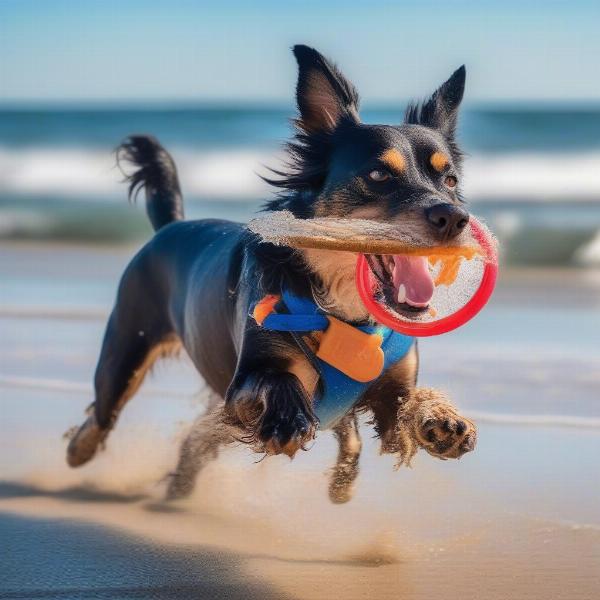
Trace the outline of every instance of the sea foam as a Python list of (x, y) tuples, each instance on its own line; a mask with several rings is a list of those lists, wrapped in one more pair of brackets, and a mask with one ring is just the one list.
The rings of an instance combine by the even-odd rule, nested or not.
[[(463, 190), (468, 200), (479, 201), (503, 199), (509, 200), (568, 201), (580, 200), (600, 201), (600, 185), (597, 174), (600, 170), (600, 152), (562, 154), (513, 152), (502, 154), (475, 154), (466, 159)], [(112, 199), (124, 197), (123, 175), (115, 164), (115, 158), (109, 149), (40, 147), (18, 148), (0, 147), (0, 194), (18, 194), (56, 196), (84, 200), (88, 197)], [(259, 174), (268, 174), (268, 167), (280, 167), (284, 158), (278, 149), (238, 148), (206, 151), (178, 148), (171, 149), (178, 168), (185, 196), (205, 199), (261, 200), (269, 194), (270, 187), (260, 179)]]

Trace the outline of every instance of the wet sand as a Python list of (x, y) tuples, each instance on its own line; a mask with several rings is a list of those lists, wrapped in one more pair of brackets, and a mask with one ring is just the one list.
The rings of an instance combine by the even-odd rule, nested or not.
[[(0, 246), (0, 559), (0, 598), (354, 598), (593, 599), (600, 596), (600, 483), (597, 476), (600, 435), (599, 277), (594, 273), (518, 271), (505, 273), (493, 303), (477, 320), (452, 335), (422, 342), (422, 383), (446, 387), (467, 415), (475, 415), (480, 428), (477, 450), (459, 461), (442, 462), (419, 453), (412, 469), (393, 470), (393, 457), (381, 456), (367, 424), (362, 427), (364, 450), (355, 497), (348, 505), (334, 506), (327, 499), (327, 472), (335, 459), (336, 447), (330, 433), (320, 434), (313, 448), (291, 462), (284, 456), (259, 462), (243, 448), (228, 450), (201, 475), (193, 498), (178, 504), (163, 503), (164, 479), (176, 460), (177, 446), (191, 419), (203, 409), (202, 383), (186, 359), (161, 365), (126, 410), (104, 453), (84, 469), (70, 470), (65, 466), (63, 432), (78, 421), (91, 398), (91, 379), (104, 324), (119, 274), (131, 251), (13, 244)], [(571, 285), (574, 308), (566, 312), (563, 305)]]
[[(555, 464), (556, 477), (530, 457), (522, 469), (514, 462), (494, 472), (489, 470), (499, 458), (491, 455), (484, 442), (477, 459), (482, 465), (461, 464), (454, 468), (422, 457), (411, 472), (392, 473), (390, 461), (377, 457), (374, 446), (368, 450), (355, 499), (345, 507), (333, 506), (326, 501), (326, 463), (303, 458), (292, 466), (278, 459), (258, 466), (234, 451), (203, 473), (195, 497), (177, 506), (165, 505), (149, 472), (144, 486), (134, 463), (109, 457), (113, 468), (132, 477), (124, 493), (122, 483), (112, 481), (108, 471), (96, 478), (92, 472), (78, 484), (58, 480), (59, 467), (54, 471), (53, 483), (38, 476), (24, 479), (40, 483), (5, 483), (0, 486), (0, 529), (4, 538), (0, 598), (221, 598), (432, 598), (597, 598), (600, 582), (600, 531), (598, 517), (589, 489), (598, 485), (582, 468), (564, 480), (560, 476), (573, 461), (599, 449), (597, 440), (578, 441), (552, 430), (552, 438), (527, 434), (537, 447), (551, 442), (569, 448), (563, 463)], [(511, 428), (482, 426), (482, 438), (506, 438)], [(588, 523), (569, 521), (568, 517), (587, 514)], [(333, 445), (324, 443), (326, 456), (333, 458)]]

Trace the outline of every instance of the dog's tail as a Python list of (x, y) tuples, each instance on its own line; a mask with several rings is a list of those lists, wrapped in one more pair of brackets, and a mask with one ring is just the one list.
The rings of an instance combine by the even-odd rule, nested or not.
[(175, 164), (171, 156), (154, 137), (145, 135), (135, 135), (126, 138), (116, 150), (118, 165), (123, 159), (131, 163), (137, 168), (130, 174), (125, 174), (126, 180), (129, 184), (129, 200), (135, 200), (141, 188), (145, 190), (147, 214), (155, 231), (172, 222), (184, 219), (183, 203)]

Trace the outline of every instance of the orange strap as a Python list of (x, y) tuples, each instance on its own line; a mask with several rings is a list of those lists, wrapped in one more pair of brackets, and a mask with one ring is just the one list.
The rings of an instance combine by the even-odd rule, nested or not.
[(252, 315), (257, 324), (261, 326), (266, 318), (273, 312), (275, 306), (280, 300), (280, 295), (266, 295), (261, 301), (257, 303), (255, 307)]

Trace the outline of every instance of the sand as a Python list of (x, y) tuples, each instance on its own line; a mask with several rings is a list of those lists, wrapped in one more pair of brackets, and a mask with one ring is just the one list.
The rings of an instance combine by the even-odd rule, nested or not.
[[(393, 457), (380, 456), (369, 426), (362, 424), (364, 450), (355, 498), (345, 506), (331, 505), (327, 498), (327, 474), (337, 451), (330, 433), (321, 433), (312, 449), (292, 461), (280, 456), (259, 462), (243, 448), (230, 449), (201, 474), (194, 497), (176, 504), (163, 503), (164, 477), (175, 464), (177, 445), (192, 418), (201, 411), (205, 396), (201, 382), (186, 359), (159, 367), (127, 409), (106, 450), (90, 465), (75, 471), (65, 467), (63, 431), (78, 422), (91, 396), (91, 379), (107, 310), (128, 250), (8, 245), (1, 247), (0, 290), (0, 598), (180, 598), (415, 599), (441, 597), (448, 599), (594, 599), (600, 597), (600, 510), (597, 459), (600, 449), (600, 349), (597, 345), (600, 281), (591, 273), (506, 272), (494, 302), (475, 322), (452, 334), (422, 343), (422, 382), (446, 387), (467, 415), (475, 415), (480, 429), (477, 449), (459, 461), (440, 461), (419, 453), (412, 469), (393, 470)], [(577, 291), (568, 314), (562, 308), (569, 285)], [(587, 336), (579, 335), (581, 323), (587, 323)]]
[[(488, 473), (465, 458), (454, 468), (421, 456), (412, 471), (393, 473), (389, 461), (379, 457), (370, 443), (355, 500), (343, 507), (327, 503), (323, 462), (307, 456), (295, 464), (276, 459), (256, 465), (242, 452), (234, 451), (203, 473), (194, 497), (175, 506), (162, 503), (159, 486), (148, 471), (143, 478), (134, 460), (103, 456), (119, 474), (114, 482), (103, 464), (76, 483), (59, 481), (60, 465), (54, 469), (52, 480), (40, 474), (24, 478), (31, 483), (6, 483), (0, 486), (0, 529), (4, 540), (0, 592), (2, 598), (70, 597), (149, 598), (431, 598), (596, 598), (600, 583), (600, 534), (596, 507), (585, 505), (585, 475), (567, 478), (567, 490), (532, 458), (524, 468), (515, 464)], [(549, 436), (569, 450), (564, 462), (597, 449), (597, 440), (578, 441), (556, 431), (521, 434), (542, 447)], [(507, 427), (483, 426), (481, 436), (493, 442), (511, 433)], [(513, 471), (539, 471), (539, 477), (508, 481)], [(489, 445), (484, 442), (477, 460), (493, 467)], [(587, 512), (592, 523), (571, 522), (561, 517), (571, 512), (573, 516)], [(334, 446), (323, 439), (323, 452), (331, 457)], [(569, 466), (557, 464), (557, 472)], [(131, 437), (127, 444), (142, 441)]]

